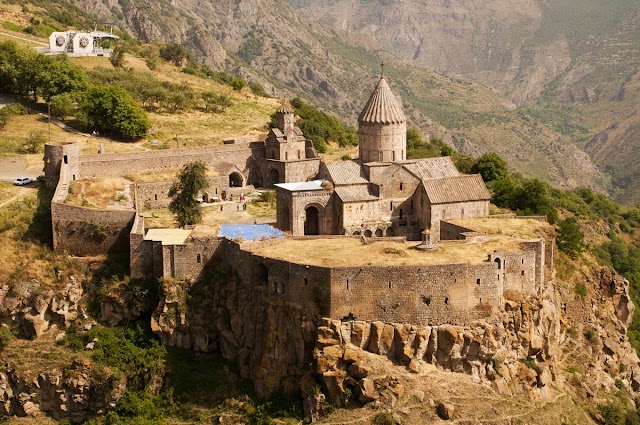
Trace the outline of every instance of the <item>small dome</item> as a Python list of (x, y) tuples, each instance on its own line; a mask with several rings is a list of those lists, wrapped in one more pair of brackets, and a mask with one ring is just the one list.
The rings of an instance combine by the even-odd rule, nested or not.
[(398, 124), (406, 122), (406, 118), (400, 106), (385, 80), (382, 76), (359, 117), (359, 122), (364, 123), (389, 124)]
[(279, 107), (276, 112), (282, 114), (294, 114), (294, 111), (292, 107), (287, 99), (284, 99)]

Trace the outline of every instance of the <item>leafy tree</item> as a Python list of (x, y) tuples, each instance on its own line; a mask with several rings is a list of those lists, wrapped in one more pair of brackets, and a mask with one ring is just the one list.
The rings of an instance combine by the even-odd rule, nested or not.
[(195, 161), (184, 165), (178, 175), (176, 180), (171, 187), (168, 194), (171, 199), (169, 206), (169, 210), (176, 215), (176, 221), (179, 227), (196, 224), (202, 222), (202, 217), (201, 206), (196, 198), (200, 192), (209, 186), (209, 182), (206, 175), (207, 168), (203, 162)]
[(36, 77), (35, 83), (37, 88), (34, 92), (34, 98), (39, 92), (47, 103), (55, 96), (60, 94), (78, 92), (85, 90), (87, 85), (86, 75), (83, 69), (67, 60), (66, 55), (58, 56), (54, 58), (42, 55), (38, 55), (34, 62)]
[(406, 134), (406, 139), (407, 149), (416, 149), (422, 147), (423, 143), (422, 136), (420, 130), (413, 128), (408, 128)]
[(64, 120), (65, 117), (73, 115), (74, 111), (74, 101), (73, 96), (69, 93), (64, 93), (52, 97), (50, 102), (52, 115), (59, 118)]
[(268, 93), (266, 91), (263, 85), (257, 82), (250, 82), (249, 86), (251, 90), (256, 96), (265, 97), (270, 97)]
[(584, 250), (584, 242), (583, 244), (584, 235), (579, 226), (576, 219), (573, 217), (558, 222), (559, 232), (557, 239), (557, 244), (558, 248), (566, 253), (570, 256), (575, 258), (580, 253)]
[(178, 66), (182, 66), (187, 61), (191, 59), (190, 53), (184, 45), (176, 43), (171, 43), (160, 48), (160, 57)]
[(246, 86), (246, 81), (243, 79), (239, 77), (237, 77), (233, 79), (231, 83), (231, 86), (234, 90), (239, 91)]
[(122, 68), (124, 65), (126, 49), (122, 44), (117, 44), (113, 49), (111, 54), (109, 60), (111, 64), (114, 68)]
[(472, 172), (481, 174), (484, 181), (488, 182), (505, 178), (508, 174), (507, 163), (496, 153), (491, 152), (483, 155), (478, 158), (471, 169)]
[(210, 91), (211, 92), (204, 92), (201, 96), (205, 104), (205, 110), (210, 112), (217, 113), (223, 112), (234, 103), (229, 96)]
[(125, 89), (118, 87), (90, 87), (86, 93), (81, 104), (81, 111), (84, 115), (87, 124), (90, 128), (109, 133), (128, 139), (134, 139), (143, 137), (149, 128), (150, 124), (147, 114), (135, 101)]

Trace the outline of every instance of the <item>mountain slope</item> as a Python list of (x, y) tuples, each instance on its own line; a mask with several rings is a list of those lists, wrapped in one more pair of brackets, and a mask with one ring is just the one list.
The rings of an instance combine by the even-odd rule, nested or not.
[(144, 41), (160, 40), (188, 44), (203, 61), (215, 68), (224, 68), (252, 80), (260, 80), (275, 94), (299, 95), (353, 123), (373, 86), (382, 58), (388, 63), (387, 72), (392, 89), (402, 97), (412, 125), (418, 126), (426, 132), (442, 136), (467, 153), (476, 154), (496, 150), (509, 159), (515, 169), (529, 175), (550, 180), (564, 187), (587, 186), (602, 188), (607, 186), (606, 178), (580, 149), (560, 141), (563, 136), (549, 129), (527, 114), (513, 110), (513, 105), (492, 90), (482, 85), (443, 77), (431, 71), (408, 65), (384, 52), (369, 51), (342, 33), (312, 24), (296, 15), (284, 2), (272, 0), (220, 1), (199, 2), (194, 0), (183, 0), (178, 8), (165, 0), (159, 2), (114, 0), (98, 3), (82, 0), (73, 0), (77, 6), (104, 19), (114, 19)]

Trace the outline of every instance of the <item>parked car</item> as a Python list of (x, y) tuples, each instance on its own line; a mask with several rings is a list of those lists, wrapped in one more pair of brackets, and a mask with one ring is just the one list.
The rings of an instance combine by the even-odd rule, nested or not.
[(28, 184), (32, 182), (32, 179), (28, 177), (18, 177), (13, 183), (14, 185), (21, 186)]

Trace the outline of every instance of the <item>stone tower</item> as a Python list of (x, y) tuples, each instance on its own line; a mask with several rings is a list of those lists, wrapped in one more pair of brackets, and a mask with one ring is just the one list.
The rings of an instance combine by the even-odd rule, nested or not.
[(69, 180), (75, 180), (79, 178), (79, 145), (69, 142), (63, 142), (59, 143), (46, 143), (44, 149), (44, 162), (45, 184), (47, 188), (56, 188), (60, 176), (60, 168), (63, 163), (69, 165)]
[(277, 128), (279, 129), (286, 135), (292, 133), (295, 127), (295, 120), (294, 111), (287, 99), (284, 99), (280, 107), (276, 110)]
[(389, 162), (406, 160), (406, 119), (401, 107), (386, 82), (383, 74), (358, 119), (359, 153), (360, 160), (364, 163), (375, 162)]

